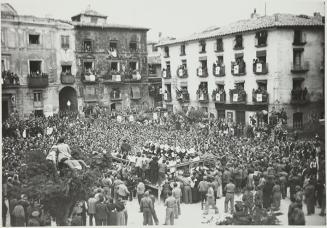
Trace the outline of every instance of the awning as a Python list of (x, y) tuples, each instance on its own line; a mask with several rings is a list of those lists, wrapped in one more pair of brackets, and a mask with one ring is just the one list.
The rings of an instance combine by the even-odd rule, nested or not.
[(262, 83), (267, 84), (267, 80), (265, 80), (259, 79), (261, 80), (256, 80), (257, 83)]
[(257, 51), (256, 54), (257, 57), (262, 57), (266, 56), (266, 50), (260, 50), (262, 51)]
[(72, 61), (61, 61), (61, 63), (60, 64), (64, 66), (71, 66), (72, 65)]
[(187, 82), (183, 81), (178, 83), (180, 84), (178, 85), (183, 86), (187, 86), (189, 84)]
[(244, 56), (244, 53), (235, 53), (235, 58), (239, 58)]
[(132, 86), (132, 98), (140, 98), (141, 96), (140, 92), (140, 88), (136, 86)]
[(241, 83), (245, 83), (245, 80), (235, 80), (235, 82), (233, 83), (237, 84)]
[(221, 85), (225, 85), (225, 82), (223, 81), (216, 81), (215, 84)]
[(203, 56), (199, 57), (200, 62), (202, 60), (207, 60), (207, 56)]

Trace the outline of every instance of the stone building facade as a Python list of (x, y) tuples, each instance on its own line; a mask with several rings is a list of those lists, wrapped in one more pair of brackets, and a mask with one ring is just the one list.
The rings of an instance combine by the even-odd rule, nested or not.
[(148, 91), (148, 72), (146, 38), (147, 28), (134, 27), (107, 23), (107, 17), (89, 9), (73, 17), (71, 21), (66, 21), (48, 18), (18, 15), (14, 8), (8, 4), (1, 4), (1, 44), (2, 54), (1, 58), (2, 64), (2, 115), (5, 120), (13, 111), (25, 118), (31, 114), (40, 115), (51, 115), (60, 111), (71, 110), (82, 112), (97, 105), (106, 107), (110, 110), (135, 110), (151, 108)]
[(162, 53), (161, 58), (163, 82), (163, 89), (165, 93), (164, 106), (173, 111), (182, 110), (186, 111), (190, 107), (196, 107), (213, 114), (218, 118), (226, 119), (231, 122), (249, 124), (251, 116), (255, 119), (257, 124), (267, 122), (270, 114), (275, 111), (285, 110), (288, 118), (287, 123), (289, 127), (300, 128), (311, 120), (312, 116), (321, 116), (324, 112), (324, 51), (324, 23), (321, 16), (317, 14), (313, 17), (302, 15), (277, 14), (270, 16), (260, 16), (256, 14), (252, 14), (250, 19), (240, 21), (218, 28), (212, 28), (186, 38), (173, 40), (159, 44)]

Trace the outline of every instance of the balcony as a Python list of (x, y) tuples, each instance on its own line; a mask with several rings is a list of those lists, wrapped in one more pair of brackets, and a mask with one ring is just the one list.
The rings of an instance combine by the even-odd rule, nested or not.
[(197, 76), (202, 77), (208, 77), (208, 73), (207, 68), (204, 68), (201, 67), (197, 68)]
[(163, 69), (162, 72), (162, 77), (165, 79), (170, 79), (171, 77), (171, 73), (170, 69)]
[(291, 104), (300, 105), (307, 104), (309, 102), (309, 98), (307, 89), (306, 88), (304, 89), (293, 89), (291, 92)]
[(308, 61), (304, 61), (304, 63), (302, 64), (297, 64), (293, 63), (291, 68), (291, 72), (294, 73), (303, 73), (308, 71), (309, 69), (309, 63)]
[(233, 76), (242, 76), (246, 74), (246, 66), (245, 62), (242, 62), (238, 64), (234, 62), (232, 62), (231, 65), (231, 72)]
[(126, 73), (124, 80), (124, 82), (140, 82), (142, 78), (140, 72), (136, 70), (132, 71), (130, 71)]
[(169, 92), (163, 94), (163, 100), (166, 102), (171, 102), (172, 100), (171, 93), (167, 93)]
[(20, 85), (19, 79), (18, 75), (13, 73), (14, 72), (7, 71), (3, 71), (2, 74), (2, 88), (18, 88)]
[(28, 75), (28, 86), (31, 88), (46, 88), (49, 84), (48, 74), (42, 73), (40, 74), (34, 73)]
[(261, 90), (262, 91), (258, 90), (253, 90), (252, 93), (252, 99), (253, 103), (260, 104), (268, 104), (269, 98), (269, 93), (268, 95), (267, 91)]
[(209, 98), (208, 93), (207, 91), (202, 91), (198, 90), (197, 93), (197, 98), (200, 103), (207, 103), (209, 102)]
[(221, 77), (225, 76), (225, 65), (223, 64), (219, 65), (213, 64), (213, 75), (217, 77)]
[(110, 100), (113, 101), (118, 101), (122, 100), (122, 99), (120, 91), (112, 91), (110, 94)]
[(43, 106), (43, 102), (41, 101), (34, 101), (33, 103), (33, 107), (36, 108), (42, 108)]
[(124, 76), (120, 74), (121, 73), (116, 71), (112, 71), (108, 73), (109, 74), (104, 75), (103, 79), (103, 83), (108, 84), (118, 84), (124, 82)]
[(234, 89), (230, 90), (230, 102), (233, 103), (237, 103), (235, 104), (240, 103), (245, 104), (246, 102), (246, 97), (247, 95), (244, 89)]
[(186, 66), (179, 66), (177, 70), (177, 76), (180, 78), (187, 78), (188, 77), (188, 73), (186, 68), (184, 67)]
[(186, 91), (181, 91), (177, 90), (176, 93), (176, 98), (179, 102), (183, 103), (185, 102), (189, 102), (190, 100), (189, 93)]
[(213, 101), (217, 103), (225, 103), (226, 101), (226, 94), (224, 90), (220, 90), (220, 91), (217, 89), (213, 91), (212, 96)]
[(61, 79), (61, 83), (64, 84), (74, 84), (75, 82), (75, 78), (72, 74), (68, 73), (61, 73), (60, 77)]
[(84, 72), (80, 75), (82, 76), (81, 78), (83, 83), (88, 84), (93, 84), (97, 83), (98, 79), (95, 73), (96, 72), (93, 72), (89, 73), (91, 72), (84, 73)]
[(259, 63), (254, 63), (253, 66), (253, 70), (254, 74), (259, 75), (263, 75), (268, 73), (268, 64), (263, 62), (262, 63), (258, 62)]

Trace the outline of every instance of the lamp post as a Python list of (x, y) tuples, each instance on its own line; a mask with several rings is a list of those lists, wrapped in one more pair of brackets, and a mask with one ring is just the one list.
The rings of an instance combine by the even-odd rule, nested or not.
[(70, 109), (71, 103), (69, 99), (67, 102), (67, 105), (70, 112)]

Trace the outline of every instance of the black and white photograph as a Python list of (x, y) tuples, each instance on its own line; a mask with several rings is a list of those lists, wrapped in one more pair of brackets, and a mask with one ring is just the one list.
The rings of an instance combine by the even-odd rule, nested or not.
[(325, 124), (325, 2), (320, 0), (60, 0), (1, 0), (1, 78), (2, 122), (1, 126), (2, 186), (2, 227), (51, 226), (174, 226), (179, 227), (301, 225), (326, 227)]

